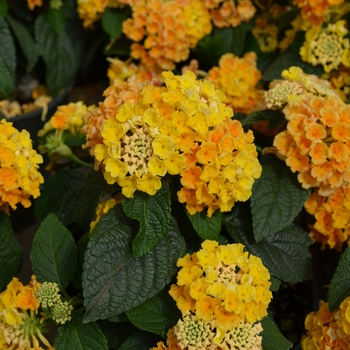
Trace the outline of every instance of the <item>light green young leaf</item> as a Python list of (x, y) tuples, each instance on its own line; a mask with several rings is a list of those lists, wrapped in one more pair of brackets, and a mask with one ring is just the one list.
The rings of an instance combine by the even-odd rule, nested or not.
[(48, 21), (50, 24), (52, 29), (58, 34), (60, 34), (63, 30), (65, 28), (66, 20), (64, 11), (62, 9), (56, 10), (58, 9), (49, 9), (47, 13), (47, 17)]
[(222, 214), (220, 210), (216, 210), (213, 215), (209, 218), (205, 210), (202, 211), (202, 212), (191, 215), (186, 211), (187, 215), (189, 218), (195, 230), (200, 237), (204, 240), (208, 239), (211, 240), (218, 240), (221, 229)]
[(279, 330), (275, 323), (273, 322), (269, 316), (266, 316), (261, 322), (263, 328), (263, 332), (261, 333), (262, 337), (262, 348), (265, 350), (287, 350), (292, 348), (293, 344), (286, 339)]
[(39, 281), (43, 282), (47, 281), (52, 282), (56, 282), (62, 291), (72, 280), (77, 264), (77, 248), (71, 233), (63, 225), (54, 214), (49, 214), (45, 220), (43, 220), (36, 233), (33, 242), (31, 253), (31, 259), (33, 267), (33, 270)]

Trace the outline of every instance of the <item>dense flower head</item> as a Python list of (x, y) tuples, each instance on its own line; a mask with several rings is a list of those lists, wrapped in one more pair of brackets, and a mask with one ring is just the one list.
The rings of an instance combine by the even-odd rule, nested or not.
[(308, 30), (305, 36), (306, 40), (300, 50), (301, 58), (305, 61), (314, 65), (322, 64), (326, 73), (334, 69), (337, 69), (342, 62), (345, 66), (350, 66), (350, 62), (349, 39), (345, 38), (345, 36), (349, 31), (345, 28), (345, 20), (341, 20), (333, 24), (329, 24), (326, 28), (320, 29), (312, 29)]
[(253, 28), (252, 33), (256, 39), (260, 48), (261, 52), (270, 52), (274, 51), (277, 47), (278, 43), (277, 39), (278, 31), (278, 27), (273, 23), (267, 23), (269, 22), (263, 19), (257, 19), (256, 22), (256, 26)]
[(226, 95), (224, 102), (233, 108), (234, 111), (241, 112), (248, 114), (257, 109), (260, 101), (260, 94), (256, 87), (257, 84), (261, 78), (261, 73), (257, 68), (257, 57), (254, 51), (246, 54), (241, 58), (240, 58), (230, 53), (224, 55), (220, 58), (219, 67), (213, 67), (209, 72), (208, 79), (219, 89)]
[(345, 350), (350, 348), (350, 330), (349, 326), (350, 316), (349, 318), (350, 312), (349, 304), (350, 298), (346, 298), (342, 303), (339, 308), (332, 312), (329, 312), (328, 303), (321, 302), (320, 308), (316, 313), (312, 312), (307, 315), (305, 321), (305, 328), (307, 332), (306, 336), (304, 335), (301, 341), (301, 346), (303, 350), (315, 349), (326, 350)]
[(101, 16), (109, 4), (111, 0), (77, 0), (77, 11), (79, 15), (79, 16), (83, 21), (84, 28), (85, 27), (91, 27), (95, 21), (97, 21)]
[(30, 196), (37, 198), (40, 194), (39, 185), (44, 181), (42, 176), (39, 171), (39, 166), (43, 161), (42, 156), (38, 154), (32, 147), (32, 142), (29, 133), (24, 130), (20, 132), (12, 126), (12, 122), (8, 122), (3, 119), (0, 123), (0, 205), (9, 204), (12, 209), (16, 209), (18, 202), (27, 208), (31, 205)]
[[(206, 240), (202, 245), (202, 250), (179, 259), (177, 265), (181, 268), (177, 276), (177, 283), (172, 285), (169, 293), (174, 299), (183, 315), (190, 312), (203, 322), (211, 322), (213, 327), (218, 329), (218, 333), (228, 331), (238, 326), (240, 322), (246, 320), (249, 324), (260, 320), (267, 315), (267, 308), (272, 298), (272, 294), (269, 289), (271, 284), (269, 272), (258, 257), (251, 255), (244, 251), (244, 246), (240, 244), (232, 244), (225, 246), (219, 246), (217, 242)], [(224, 337), (217, 336), (221, 343)]]
[(59, 289), (57, 283), (48, 282), (44, 282), (41, 286), (39, 286), (37, 293), (37, 298), (42, 307), (45, 308), (51, 307), (55, 304), (60, 300)]
[(349, 102), (350, 98), (350, 68), (343, 66), (345, 65), (340, 65), (337, 71), (332, 71), (330, 75), (327, 77), (331, 84), (331, 87), (336, 90), (338, 94), (339, 94), (343, 101)]
[(336, 189), (334, 193), (327, 197), (319, 195), (316, 190), (313, 194), (311, 194), (305, 203), (305, 207), (308, 213), (314, 216), (316, 220), (315, 224), (311, 226), (311, 238), (318, 242), (322, 243), (322, 250), (328, 245), (330, 248), (334, 248), (341, 251), (344, 243), (350, 244), (350, 186), (348, 185), (344, 187)]
[(175, 64), (188, 58), (190, 48), (195, 47), (199, 40), (211, 32), (212, 28), (209, 13), (200, 0), (192, 0), (183, 2), (175, 0), (166, 1), (158, 0), (141, 0), (132, 5), (132, 17), (123, 22), (123, 31), (127, 37), (136, 42), (139, 42), (144, 39), (144, 44), (135, 43), (131, 45), (131, 56), (136, 59), (140, 59), (140, 62), (149, 70), (153, 71), (160, 68), (164, 70), (174, 70)]
[(73, 309), (73, 306), (68, 303), (67, 301), (63, 301), (59, 300), (59, 301), (55, 303), (52, 309), (52, 319), (58, 324), (65, 324), (66, 322), (71, 320), (71, 313)]

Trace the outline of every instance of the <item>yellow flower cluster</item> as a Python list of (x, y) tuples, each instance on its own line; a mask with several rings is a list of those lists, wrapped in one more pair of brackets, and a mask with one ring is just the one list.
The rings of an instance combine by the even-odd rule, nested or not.
[(252, 33), (256, 39), (258, 43), (261, 52), (270, 52), (274, 51), (277, 47), (278, 43), (277, 39), (278, 31), (278, 27), (274, 24), (269, 24), (267, 20), (261, 19), (257, 19), (256, 22), (256, 26), (253, 28)]
[(315, 217), (316, 221), (314, 225), (310, 227), (311, 231), (310, 236), (316, 241), (322, 243), (322, 249), (324, 249), (328, 243), (329, 248), (334, 248), (341, 252), (344, 243), (350, 244), (350, 186), (348, 185), (344, 188), (337, 188), (334, 193), (327, 197), (319, 195), (316, 190), (312, 195), (311, 194), (305, 204), (306, 211)]
[(9, 349), (18, 350), (35, 348), (36, 349), (40, 348), (39, 340), (49, 348), (47, 349), (53, 350), (53, 348), (41, 332), (41, 321), (36, 317), (40, 304), (37, 298), (37, 292), (40, 284), (33, 275), (29, 284), (25, 286), (16, 278), (13, 278), (11, 282), (7, 285), (7, 289), (0, 294), (0, 349)]
[(305, 323), (305, 328), (307, 332), (306, 336), (304, 335), (301, 342), (301, 346), (303, 350), (317, 349), (324, 350), (344, 350), (349, 349), (350, 345), (350, 296), (341, 303), (340, 307), (331, 313), (329, 312), (328, 303), (322, 302), (320, 308), (316, 313), (312, 312), (306, 316)]
[(345, 20), (341, 20), (333, 24), (329, 24), (325, 29), (311, 29), (306, 32), (306, 40), (300, 50), (301, 59), (314, 65), (322, 64), (326, 73), (334, 69), (337, 69), (341, 62), (348, 67), (350, 66), (350, 62), (349, 39), (343, 37), (349, 32), (345, 27)]
[(8, 204), (15, 210), (19, 202), (26, 208), (32, 205), (28, 197), (32, 196), (36, 199), (40, 194), (39, 185), (44, 181), (42, 176), (38, 170), (40, 165), (43, 161), (42, 156), (37, 153), (32, 147), (32, 142), (29, 133), (24, 130), (20, 132), (12, 126), (12, 123), (2, 120), (0, 123), (0, 206)]
[(339, 94), (343, 101), (349, 102), (350, 98), (350, 68), (343, 66), (345, 65), (340, 65), (337, 71), (333, 71), (328, 78), (331, 84), (331, 87), (336, 90), (338, 94)]
[(111, 0), (77, 0), (77, 11), (79, 15), (80, 18), (83, 19), (83, 23), (84, 27), (91, 27), (95, 21), (97, 21), (105, 10), (109, 4)]
[(257, 55), (253, 52), (245, 54), (243, 58), (241, 58), (229, 53), (222, 56), (219, 62), (219, 67), (213, 67), (209, 72), (208, 79), (219, 89), (224, 93), (226, 97), (224, 101), (226, 104), (233, 108), (235, 112), (242, 112), (248, 114), (257, 109), (260, 102), (260, 94), (256, 87), (257, 84), (261, 78), (261, 73), (257, 68)]
[(239, 26), (242, 22), (247, 22), (253, 17), (256, 12), (256, 9), (253, 4), (250, 0), (236, 0), (238, 1), (230, 0), (204, 0), (205, 6), (209, 9), (211, 18), (213, 22), (217, 27), (221, 28), (230, 26), (235, 27)]
[(212, 28), (209, 13), (200, 0), (194, 0), (186, 1), (183, 5), (180, 1), (172, 0), (164, 2), (161, 0), (141, 0), (132, 5), (132, 17), (123, 22), (123, 31), (127, 37), (136, 42), (138, 42), (144, 39), (143, 45), (137, 43), (131, 44), (131, 56), (136, 59), (140, 59), (140, 62), (145, 66), (147, 70), (155, 71), (160, 68), (164, 70), (173, 70), (175, 67), (175, 63), (186, 60), (189, 55), (189, 49), (195, 47), (199, 40), (211, 32)]

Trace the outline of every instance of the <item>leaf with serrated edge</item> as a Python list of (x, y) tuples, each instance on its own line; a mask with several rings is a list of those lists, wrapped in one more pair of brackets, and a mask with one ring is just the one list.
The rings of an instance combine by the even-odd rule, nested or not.
[(73, 169), (68, 169), (59, 172), (47, 180), (44, 184), (42, 193), (35, 203), (35, 214), (38, 219), (42, 220), (51, 212), (55, 214), (61, 222), (65, 225), (69, 224), (72, 219), (72, 210), (75, 202), (82, 192), (86, 181), (85, 175)]
[(1, 57), (0, 58), (0, 98), (7, 98), (12, 92), (14, 86), (14, 82), (12, 78), (10, 73), (4, 64), (4, 63)]
[(139, 191), (135, 192), (133, 198), (129, 198), (123, 197), (122, 203), (125, 214), (129, 217), (140, 221), (140, 229), (132, 244), (134, 258), (141, 257), (158, 244), (166, 232), (170, 221), (171, 213), (171, 205), (169, 187), (167, 182), (163, 181), (162, 187), (157, 191), (155, 195), (151, 196), (146, 193)]
[(172, 328), (176, 324), (181, 317), (181, 313), (173, 300), (168, 293), (168, 289), (163, 291), (134, 308), (130, 310), (126, 313), (130, 321), (139, 329), (158, 334), (165, 338), (169, 328)]
[(198, 212), (191, 216), (186, 210), (187, 215), (189, 218), (195, 230), (200, 237), (204, 240), (208, 239), (213, 240), (218, 240), (221, 229), (222, 214), (220, 210), (216, 210), (213, 215), (209, 218), (205, 210), (201, 211), (203, 212), (198, 213)]
[(51, 282), (56, 282), (62, 291), (72, 280), (77, 264), (77, 248), (71, 233), (63, 225), (54, 214), (49, 214), (45, 220), (43, 220), (36, 233), (33, 242), (31, 253), (31, 259), (33, 267), (33, 270), (38, 280), (42, 282), (46, 281)]
[(16, 59), (15, 45), (9, 28), (4, 18), (0, 14), (0, 58), (2, 58), (4, 65), (10, 73), (13, 81), (15, 79)]
[(290, 169), (281, 161), (277, 159), (274, 155), (269, 155), (261, 158), (262, 170), (261, 177), (255, 181), (252, 189), (251, 204), (251, 209), (253, 221), (254, 236), (257, 242), (280, 230), (289, 225), (301, 210), (311, 191), (303, 189), (297, 179), (296, 175), (292, 173)]
[(249, 206), (245, 203), (238, 203), (230, 214), (224, 216), (224, 222), (229, 233), (236, 243), (241, 243), (253, 254), (261, 258), (264, 265), (268, 268), (271, 275), (286, 282), (301, 282), (312, 278), (312, 271), (311, 256), (307, 248), (312, 242), (308, 234), (298, 227), (292, 224), (284, 229), (270, 236), (258, 243), (254, 241), (251, 224), (251, 217), (249, 211)]
[(108, 346), (107, 341), (105, 337), (101, 331), (96, 323), (84, 324), (82, 323), (83, 315), (79, 313), (74, 313), (71, 321), (65, 324), (58, 329), (58, 335), (55, 340), (54, 345), (55, 350), (108, 350)]
[(293, 344), (286, 339), (279, 330), (275, 323), (271, 320), (269, 316), (265, 316), (261, 322), (264, 331), (260, 334), (262, 337), (262, 348), (265, 350), (287, 350), (292, 348)]
[(131, 229), (122, 218), (122, 212), (120, 206), (116, 206), (100, 218), (94, 229), (85, 254), (85, 259), (83, 267), (83, 284), (84, 304), (86, 308), (84, 322), (88, 322), (111, 317), (135, 307), (162, 290), (170, 280), (175, 267), (170, 264), (176, 265), (176, 260), (185, 253), (181, 245), (174, 249), (174, 242), (178, 241), (177, 233), (172, 227), (157, 246), (141, 258), (133, 259), (132, 254), (132, 236)]
[(338, 263), (337, 268), (332, 278), (331, 283), (329, 290), (328, 296), (329, 308), (330, 312), (332, 312), (337, 308), (338, 308), (342, 301), (350, 295), (350, 268), (349, 270), (350, 262), (350, 247), (348, 247), (342, 254)]
[(118, 349), (119, 350), (148, 350), (153, 347), (156, 346), (157, 342), (160, 341), (160, 337), (154, 334), (142, 331), (139, 331), (130, 336)]
[(22, 249), (16, 239), (12, 229), (11, 223), (9, 217), (5, 213), (0, 211), (0, 292), (4, 289), (14, 276), (16, 276), (19, 271), (21, 267), (23, 254)]

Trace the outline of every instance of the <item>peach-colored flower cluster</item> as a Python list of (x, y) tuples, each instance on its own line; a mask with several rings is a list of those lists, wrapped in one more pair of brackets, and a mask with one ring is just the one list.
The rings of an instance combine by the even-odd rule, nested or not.
[(328, 303), (322, 302), (320, 308), (316, 313), (312, 312), (307, 315), (305, 321), (305, 328), (307, 332), (306, 336), (304, 335), (301, 341), (301, 346), (303, 350), (317, 349), (324, 350), (346, 350), (350, 348), (350, 297), (347, 297), (341, 304), (339, 308), (332, 312), (329, 312)]
[[(149, 70), (154, 71), (159, 67), (164, 70), (174, 70), (175, 64), (188, 58), (190, 48), (195, 47), (198, 41), (211, 32), (212, 28), (209, 13), (202, 2), (198, 0), (186, 1), (184, 4), (180, 1), (173, 0), (164, 2), (161, 0), (141, 0), (132, 5), (132, 17), (123, 22), (123, 31), (127, 37), (136, 42), (131, 45), (131, 56), (136, 59), (140, 59), (140, 62)], [(144, 44), (137, 43), (144, 39)]]

